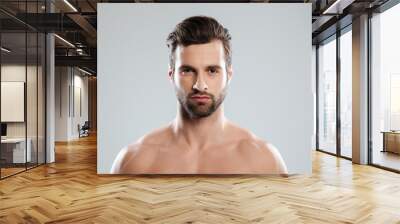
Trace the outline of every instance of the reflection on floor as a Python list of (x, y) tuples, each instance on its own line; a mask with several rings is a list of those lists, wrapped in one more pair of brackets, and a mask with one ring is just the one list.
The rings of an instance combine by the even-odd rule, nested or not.
[(0, 177), (2, 178), (24, 171), (33, 167), (35, 167), (38, 165), (35, 163), (30, 163), (30, 162), (25, 165), (24, 163), (14, 164), (11, 163), (11, 164), (0, 163), (1, 170), (0, 171), (1, 175)]
[(341, 150), (341, 155), (349, 158), (352, 158), (352, 149), (347, 147), (342, 147)]
[(393, 169), (400, 170), (400, 155), (395, 153), (389, 152), (383, 152), (376, 150), (373, 155), (373, 164), (376, 164), (381, 166), (388, 167)]
[(25, 167), (21, 168), (17, 167), (19, 168), (1, 168), (1, 177), (3, 178), (11, 175), (25, 170)]

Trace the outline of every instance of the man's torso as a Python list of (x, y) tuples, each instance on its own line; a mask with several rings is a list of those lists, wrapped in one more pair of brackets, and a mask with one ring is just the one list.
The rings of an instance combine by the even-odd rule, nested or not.
[(197, 174), (201, 173), (224, 174), (228, 173), (233, 174), (245, 173), (252, 174), (256, 173), (269, 174), (273, 174), (277, 173), (277, 163), (273, 154), (263, 141), (246, 133), (236, 134), (225, 137), (220, 143), (196, 148), (191, 148), (178, 139), (174, 138), (167, 130), (147, 138), (146, 140), (128, 147), (123, 169), (121, 173), (134, 173), (181, 174)]

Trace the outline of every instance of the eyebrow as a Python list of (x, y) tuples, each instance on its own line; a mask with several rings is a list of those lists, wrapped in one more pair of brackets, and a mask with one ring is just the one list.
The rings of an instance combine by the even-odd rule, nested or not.
[(213, 68), (216, 69), (220, 69), (221, 71), (222, 67), (219, 65), (210, 65), (206, 67), (208, 68), (207, 69)]
[[(197, 69), (189, 65), (184, 65), (186, 64), (182, 65), (179, 67), (179, 70), (186, 69), (190, 69), (194, 71), (197, 71)], [(219, 65), (209, 65), (205, 68), (209, 69), (212, 68), (217, 69), (221, 69), (223, 68)]]
[(195, 68), (189, 65), (181, 65), (179, 68), (179, 70), (186, 69), (190, 69), (194, 71), (197, 71)]

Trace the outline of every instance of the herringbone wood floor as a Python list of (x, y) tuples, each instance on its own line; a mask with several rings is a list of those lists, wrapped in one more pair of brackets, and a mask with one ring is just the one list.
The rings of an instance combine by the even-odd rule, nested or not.
[(353, 165), (351, 162), (318, 152), (314, 153), (313, 174), (309, 176), (292, 176), (288, 178), (265, 176), (107, 176), (97, 176), (96, 171), (96, 140), (94, 136), (70, 143), (56, 144), (56, 163), (40, 167), (4, 180), (0, 181), (0, 223), (173, 223), (374, 223), (400, 223), (400, 175), (368, 166)]

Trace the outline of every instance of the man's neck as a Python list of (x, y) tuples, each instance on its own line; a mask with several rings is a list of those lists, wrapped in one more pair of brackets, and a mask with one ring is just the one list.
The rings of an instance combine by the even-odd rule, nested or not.
[(183, 115), (183, 108), (179, 108), (178, 111), (177, 116), (173, 124), (174, 132), (178, 138), (179, 141), (183, 141), (183, 143), (188, 145), (189, 148), (194, 149), (201, 149), (213, 144), (220, 143), (224, 133), (224, 129), (227, 121), (224, 115), (223, 109), (223, 105), (219, 105), (221, 106), (209, 116), (202, 118), (195, 118), (193, 119)]

